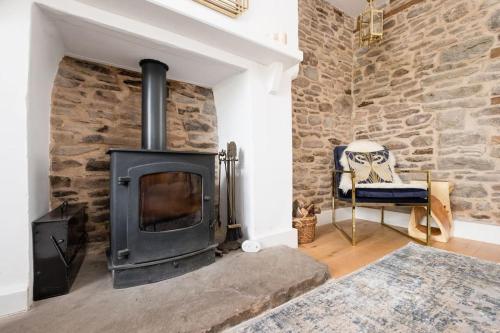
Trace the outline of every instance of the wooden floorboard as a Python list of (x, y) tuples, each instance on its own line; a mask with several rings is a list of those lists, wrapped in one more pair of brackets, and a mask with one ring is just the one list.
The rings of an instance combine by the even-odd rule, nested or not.
[[(318, 226), (316, 240), (312, 243), (299, 246), (301, 251), (328, 265), (332, 277), (339, 277), (348, 274), (361, 268), (404, 246), (411, 240), (396, 232), (377, 223), (357, 220), (358, 240), (358, 244), (353, 248), (350, 243), (342, 234), (331, 225)], [(456, 238), (452, 238), (448, 243), (433, 242), (431, 246), (449, 251), (500, 263), (500, 245), (496, 245), (469, 240)], [(350, 233), (350, 221), (339, 222), (349, 235)]]

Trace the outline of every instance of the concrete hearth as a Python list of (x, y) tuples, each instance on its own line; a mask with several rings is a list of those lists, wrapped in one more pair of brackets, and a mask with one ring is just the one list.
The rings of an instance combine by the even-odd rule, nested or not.
[(241, 253), (233, 253), (220, 259), (214, 264), (183, 276), (153, 284), (125, 289), (113, 289), (111, 277), (107, 271), (103, 244), (94, 244), (89, 249), (84, 263), (70, 294), (34, 303), (32, 311), (0, 320), (0, 331), (5, 333), (16, 332), (75, 332), (85, 328), (85, 332), (215, 332), (236, 324), (289, 300), (323, 283), (329, 277), (328, 268), (296, 250), (285, 247), (275, 247), (266, 249), (257, 254)]

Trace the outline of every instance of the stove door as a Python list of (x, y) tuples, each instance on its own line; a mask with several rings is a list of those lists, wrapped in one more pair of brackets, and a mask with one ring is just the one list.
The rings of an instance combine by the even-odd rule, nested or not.
[(208, 169), (198, 165), (187, 163), (155, 163), (129, 168), (129, 219), (127, 223), (128, 228), (129, 262), (137, 263), (153, 261), (181, 255), (200, 250), (210, 245), (210, 223), (212, 219), (212, 186), (208, 183), (210, 178)]

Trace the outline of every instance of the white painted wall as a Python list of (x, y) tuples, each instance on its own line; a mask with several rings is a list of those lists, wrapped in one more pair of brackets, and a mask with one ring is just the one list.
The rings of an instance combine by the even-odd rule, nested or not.
[(261, 241), (264, 247), (283, 244), (293, 247), (297, 246), (296, 230), (291, 227), (292, 213), (292, 181), (293, 176), (292, 171), (293, 164), (292, 149), (292, 112), (291, 77), (285, 73), (281, 79), (280, 89), (274, 94), (270, 94), (267, 89), (267, 82), (271, 74), (268, 69), (260, 66), (252, 71), (252, 91), (253, 109), (251, 114), (253, 119), (252, 146), (255, 152), (254, 157), (255, 171), (254, 182), (255, 186), (254, 223), (255, 238)]
[(58, 64), (63, 54), (63, 46), (55, 28), (29, 0), (1, 2), (0, 38), (9, 48), (9, 52), (2, 52), (2, 63), (7, 64), (0, 75), (0, 95), (2, 112), (6, 117), (0, 132), (2, 155), (6, 157), (5, 163), (0, 164), (0, 172), (4, 180), (0, 189), (0, 205), (2, 205), (3, 219), (0, 224), (0, 315), (26, 310), (31, 300), (32, 269), (31, 252), (31, 221), (48, 211), (49, 185), (48, 173), (49, 169), (49, 131), (51, 91)]
[[(46, 213), (49, 208), (49, 158), (50, 128), (51, 97), (53, 85), (60, 61), (64, 55), (64, 47), (59, 33), (54, 25), (42, 12), (38, 6), (33, 5), (31, 16), (30, 63), (29, 74), (27, 127), (28, 141), (28, 189), (29, 193), (28, 200), (28, 222), (32, 221)], [(32, 283), (33, 273), (32, 266), (32, 260), (30, 260), (30, 287)], [(32, 254), (32, 237), (29, 241), (29, 253)], [(29, 300), (32, 299), (32, 288), (29, 288)]]
[(2, 213), (2, 218), (0, 222), (0, 316), (10, 313), (25, 310), (28, 305), (28, 291), (30, 267), (29, 240), (30, 231), (29, 226), (27, 136), (27, 103), (28, 87), (30, 32), (30, 9), (31, 1), (27, 0), (0, 1), (0, 38), (3, 46), (0, 58), (4, 65), (0, 75), (0, 109), (3, 116), (0, 133), (0, 152), (2, 159), (0, 166), (0, 175), (2, 179), (0, 189), (0, 209)]
[[(146, 0), (150, 2), (164, 5), (189, 15), (203, 21), (207, 21), (225, 29), (233, 31), (247, 37), (258, 38), (271, 38), (269, 34), (281, 32), (286, 32), (288, 35), (288, 48), (298, 50), (298, 0), (250, 0), (248, 10), (236, 19), (225, 16), (191, 0)], [(94, 2), (98, 0), (80, 0), (86, 2)]]
[(220, 149), (225, 149), (227, 142), (234, 141), (239, 145), (239, 157), (237, 181), (237, 221), (243, 224), (244, 239), (258, 240), (263, 247), (278, 245), (286, 245), (297, 248), (297, 232), (291, 227), (292, 213), (292, 129), (291, 77), (285, 73), (279, 90), (274, 94), (270, 94), (266, 88), (270, 73), (267, 68), (256, 65), (246, 72), (223, 82), (213, 88), (217, 112)]
[[(236, 141), (238, 148), (238, 156), (239, 160), (237, 165), (236, 184), (237, 215), (236, 219), (239, 223), (244, 221), (242, 230), (245, 237), (254, 237), (253, 230), (246, 221), (254, 221), (254, 212), (252, 208), (254, 204), (255, 189), (251, 178), (255, 175), (254, 164), (250, 162), (255, 156), (251, 134), (253, 125), (252, 122), (251, 112), (253, 108), (250, 79), (250, 72), (245, 72), (221, 82), (213, 88), (215, 105), (217, 110), (217, 122), (219, 146), (220, 149), (226, 149), (226, 144), (231, 141)], [(222, 198), (221, 206), (222, 218), (226, 218), (225, 210), (227, 205)], [(221, 182), (225, 183), (224, 177)], [(221, 185), (225, 188), (225, 184)]]
[[(282, 73), (281, 77), (276, 78), (272, 68), (254, 64), (245, 73), (229, 79), (213, 87), (217, 111), (220, 149), (225, 149), (227, 142), (234, 141), (239, 145), (239, 170), (237, 186), (238, 213), (237, 221), (243, 224), (244, 239), (258, 240), (263, 247), (282, 245), (297, 247), (297, 232), (291, 227), (292, 213), (292, 108), (291, 83), (293, 76), (293, 71)], [(288, 37), (288, 48), (298, 50), (298, 5), (296, 0), (279, 0), (273, 1), (255, 0), (251, 2), (249, 10), (237, 20), (224, 17), (207, 9), (192, 1), (175, 1), (177, 8), (205, 18), (210, 17), (219, 24), (252, 34), (264, 36), (270, 32), (286, 32)], [(277, 78), (279, 84), (276, 92), (271, 93), (269, 81)], [(163, 2), (173, 6), (173, 2), (166, 0), (153, 0), (157, 2)]]
[(28, 117), (27, 121), (28, 131), (28, 163), (29, 207), (29, 219), (33, 220), (47, 212), (49, 205), (49, 156), (51, 99), (52, 89), (59, 63), (64, 55), (64, 47), (58, 32), (52, 22), (48, 20), (37, 6), (33, 6), (32, 11), (31, 55), (29, 78), (28, 105)]

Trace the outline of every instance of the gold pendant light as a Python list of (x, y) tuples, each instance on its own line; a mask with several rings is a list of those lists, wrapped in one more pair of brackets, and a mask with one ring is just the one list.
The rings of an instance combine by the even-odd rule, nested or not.
[(365, 46), (369, 46), (382, 40), (383, 36), (383, 10), (379, 10), (375, 8), (373, 4), (373, 0), (367, 0), (368, 4), (362, 14), (358, 18), (359, 42), (361, 47)]

